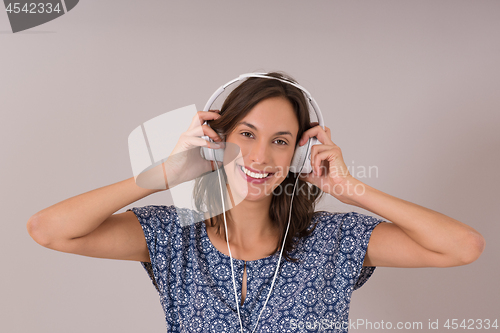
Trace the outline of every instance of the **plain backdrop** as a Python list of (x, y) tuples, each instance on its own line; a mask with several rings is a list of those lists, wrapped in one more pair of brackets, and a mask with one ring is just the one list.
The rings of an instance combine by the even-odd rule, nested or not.
[[(50, 333), (165, 332), (165, 318), (155, 289), (139, 262), (99, 259), (58, 252), (39, 246), (27, 233), (26, 222), (36, 212), (65, 199), (133, 176), (126, 143), (129, 133), (141, 123), (170, 110), (192, 104), (201, 109), (216, 87), (246, 72), (280, 70), (291, 75), (312, 94), (320, 106), (335, 143), (341, 147), (346, 164), (353, 168), (376, 166), (378, 174), (359, 179), (384, 192), (440, 212), (472, 226), (486, 237), (486, 250), (476, 262), (462, 267), (405, 269), (379, 267), (364, 287), (353, 293), (350, 318), (379, 322), (422, 322), (426, 333), (429, 321), (439, 320), (440, 330), (447, 319), (499, 319), (499, 222), (497, 210), (499, 201), (500, 93), (500, 2), (480, 0), (368, 1), (163, 1), (85, 0), (61, 18), (24, 32), (12, 34), (5, 11), (0, 11), (1, 204), (2, 218), (0, 237), (2, 268), (0, 276), (0, 331)], [(340, 203), (328, 194), (319, 209), (373, 213)], [(141, 200), (132, 205), (169, 204), (171, 199), (166, 191)]]

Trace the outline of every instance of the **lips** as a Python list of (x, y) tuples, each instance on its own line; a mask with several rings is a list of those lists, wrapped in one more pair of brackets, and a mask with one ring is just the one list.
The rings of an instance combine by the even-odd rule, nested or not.
[[(246, 166), (244, 166), (244, 168), (251, 172), (258, 174), (260, 174), (269, 173), (270, 175), (274, 174), (274, 173), (263, 171), (256, 170)], [(237, 165), (241, 168), (243, 166), (241, 165)]]
[[(257, 181), (270, 179), (269, 178), (275, 173), (265, 172), (260, 171), (244, 166), (246, 167), (240, 166), (242, 165), (237, 165), (240, 170), (245, 177), (249, 179), (246, 180), (252, 179)], [(255, 178), (245, 173), (246, 172), (242, 169), (245, 168), (246, 170), (255, 174), (258, 175), (268, 174), (266, 177), (262, 178)]]

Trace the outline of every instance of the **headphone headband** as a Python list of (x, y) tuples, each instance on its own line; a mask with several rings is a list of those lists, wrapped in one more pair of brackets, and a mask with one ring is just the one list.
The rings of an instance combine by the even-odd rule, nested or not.
[(242, 74), (238, 77), (228, 82), (217, 89), (212, 95), (204, 107), (203, 111), (209, 111), (211, 106), (218, 97), (218, 96), (222, 94), (227, 87), (236, 82), (244, 80), (252, 77), (259, 78), (272, 79), (280, 81), (291, 85), (297, 88), (303, 92), (313, 109), (315, 113), (318, 120), (318, 124), (325, 130), (324, 121), (320, 109), (316, 102), (309, 92), (304, 88), (295, 82), (286, 79), (270, 76), (265, 73), (245, 73), (247, 74)]

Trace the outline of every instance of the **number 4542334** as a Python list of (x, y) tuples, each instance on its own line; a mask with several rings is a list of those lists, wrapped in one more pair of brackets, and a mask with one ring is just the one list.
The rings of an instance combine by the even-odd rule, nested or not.
[(9, 13), (15, 13), (15, 14), (23, 12), (29, 14), (40, 14), (45, 13), (49, 14), (53, 12), (60, 13), (61, 11), (60, 4), (58, 3), (53, 7), (52, 3), (25, 3), (21, 8), (20, 3), (9, 3), (5, 10)]
[(459, 327), (463, 329), (498, 329), (498, 322), (497, 324), (498, 319), (496, 319), (492, 322), (488, 319), (464, 319), (459, 323), (459, 319), (448, 319), (443, 326), (448, 329), (458, 329)]

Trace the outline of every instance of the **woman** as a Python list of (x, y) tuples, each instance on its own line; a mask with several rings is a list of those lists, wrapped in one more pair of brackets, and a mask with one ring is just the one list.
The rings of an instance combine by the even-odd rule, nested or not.
[[(60, 251), (95, 257), (141, 261), (159, 292), (169, 332), (301, 332), (310, 330), (347, 332), (350, 294), (366, 281), (376, 266), (397, 267), (447, 267), (468, 264), (477, 259), (484, 249), (484, 239), (476, 230), (450, 217), (381, 192), (352, 177), (343, 160), (340, 148), (332, 142), (329, 129), (310, 122), (305, 98), (299, 89), (275, 79), (249, 78), (238, 86), (226, 99), (220, 112), (198, 112), (189, 128), (181, 137), (171, 156), (179, 156), (202, 146), (215, 147), (199, 137), (200, 130), (214, 141), (237, 145), (242, 155), (220, 169), (228, 185), (225, 193), (236, 203), (226, 214), (202, 215), (198, 212), (167, 206), (138, 207), (121, 214), (113, 214), (118, 210), (158, 190), (149, 190), (138, 187), (132, 178), (70, 198), (37, 213), (28, 222), (28, 230), (33, 239), (43, 246)], [(324, 191), (344, 203), (360, 207), (383, 217), (391, 223), (358, 213), (314, 212), (315, 204)], [(297, 145), (303, 146), (311, 136), (322, 142), (311, 149), (313, 173), (298, 177), (288, 171)], [(198, 178), (194, 195), (198, 209), (217, 210), (217, 201), (206, 195), (210, 184), (202, 178)], [(177, 169), (168, 161), (162, 165), (169, 175), (167, 187), (190, 180), (197, 176), (181, 168)], [(179, 213), (194, 221), (205, 221), (181, 226)], [(277, 78), (290, 79), (280, 73), (268, 73)], [(289, 185), (297, 182), (296, 192), (292, 194)], [(208, 120), (210, 126), (200, 124)]]

